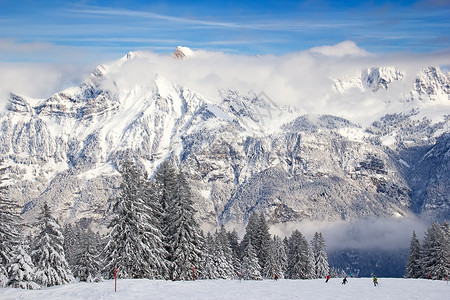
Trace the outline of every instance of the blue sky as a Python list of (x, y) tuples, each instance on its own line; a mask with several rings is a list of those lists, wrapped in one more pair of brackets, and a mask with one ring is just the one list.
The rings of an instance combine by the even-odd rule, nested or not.
[(101, 58), (117, 58), (132, 50), (151, 50), (157, 52), (171, 52), (178, 44), (197, 49), (213, 50), (241, 54), (273, 54), (277, 55), (304, 50), (316, 46), (331, 45), (348, 40), (353, 41), (360, 47), (374, 53), (399, 52), (425, 53), (448, 50), (450, 46), (450, 4), (445, 0), (425, 1), (263, 1), (173, 1), (6, 1), (0, 0), (0, 61), (18, 62), (23, 61), (95, 60)]

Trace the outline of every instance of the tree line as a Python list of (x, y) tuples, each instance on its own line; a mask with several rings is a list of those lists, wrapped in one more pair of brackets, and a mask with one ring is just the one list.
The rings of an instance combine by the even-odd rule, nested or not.
[(32, 236), (22, 235), (23, 227), (17, 206), (1, 192), (6, 186), (0, 186), (0, 220), (2, 224), (0, 231), (0, 285), (28, 289), (35, 289), (74, 282), (76, 277), (81, 281), (94, 282), (114, 278), (116, 271), (119, 278), (141, 278), (171, 280), (216, 279), (233, 279), (256, 280), (280, 278), (301, 279), (326, 277), (329, 273), (325, 241), (321, 233), (316, 233), (310, 244), (298, 229), (293, 231), (290, 237), (282, 238), (269, 234), (269, 227), (263, 214), (251, 213), (241, 242), (236, 231), (227, 231), (223, 225), (214, 232), (203, 233), (196, 220), (190, 188), (183, 174), (176, 171), (167, 161), (162, 164), (151, 179), (132, 162), (126, 161), (120, 169), (122, 180), (116, 196), (109, 201), (112, 216), (108, 226), (110, 232), (103, 236), (79, 225), (67, 224), (62, 228), (54, 217), (48, 204), (44, 204), (34, 226), (36, 234)]
[(421, 245), (416, 233), (414, 231), (411, 239), (408, 260), (405, 275), (406, 278), (424, 278), (441, 280), (443, 279), (447, 279), (450, 274), (450, 225), (446, 222), (441, 225), (435, 221), (431, 227), (427, 229)]

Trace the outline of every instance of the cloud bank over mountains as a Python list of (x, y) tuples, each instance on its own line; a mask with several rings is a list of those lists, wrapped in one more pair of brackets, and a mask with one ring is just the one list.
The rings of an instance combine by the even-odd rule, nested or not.
[[(159, 76), (197, 92), (210, 99), (220, 98), (220, 90), (231, 89), (246, 93), (250, 91), (256, 93), (263, 91), (278, 105), (290, 105), (305, 113), (338, 115), (356, 122), (363, 122), (368, 118), (360, 112), (370, 112), (374, 115), (382, 115), (392, 103), (403, 101), (410, 87), (394, 83), (390, 89), (397, 89), (395, 100), (381, 90), (376, 94), (354, 89), (349, 93), (338, 93), (333, 89), (334, 79), (350, 80), (360, 75), (362, 70), (372, 67), (395, 67), (406, 74), (405, 83), (411, 83), (422, 68), (430, 65), (442, 66), (444, 70), (450, 65), (450, 53), (444, 52), (423, 54), (403, 53), (373, 54), (359, 47), (353, 41), (346, 41), (330, 46), (315, 47), (308, 50), (279, 56), (269, 55), (237, 55), (194, 49), (194, 55), (188, 59), (182, 60), (173, 59), (170, 53), (159, 54), (147, 51), (135, 51), (133, 57), (121, 66), (112, 70), (108, 75), (110, 87), (117, 84), (131, 86), (135, 85), (152, 87), (155, 77)], [(0, 94), (3, 104), (9, 92), (37, 98), (45, 98), (65, 88), (77, 85), (94, 70), (93, 62), (76, 62), (77, 56), (68, 51), (67, 62), (55, 63), (1, 63), (0, 74)], [(21, 45), (29, 51), (32, 46)], [(106, 65), (106, 61), (97, 61)], [(49, 50), (49, 55), (56, 54)], [(39, 52), (42, 47), (37, 46)]]

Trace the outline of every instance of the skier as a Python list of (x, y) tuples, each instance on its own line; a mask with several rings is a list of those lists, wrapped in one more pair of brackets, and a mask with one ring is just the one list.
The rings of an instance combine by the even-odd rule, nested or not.
[(375, 277), (374, 275), (373, 280), (374, 286), (377, 286), (378, 282), (376, 275)]
[(348, 281), (347, 278), (347, 276), (345, 276), (342, 283), (343, 284), (345, 285)]
[(326, 279), (326, 283), (329, 281), (330, 277), (330, 275), (327, 275)]
[(277, 281), (278, 277), (275, 273), (274, 276), (274, 280)]

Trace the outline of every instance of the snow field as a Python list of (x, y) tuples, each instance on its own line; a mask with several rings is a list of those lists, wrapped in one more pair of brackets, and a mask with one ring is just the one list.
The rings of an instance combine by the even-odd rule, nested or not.
[(184, 299), (212, 299), (216, 300), (223, 299), (243, 299), (247, 300), (256, 299), (275, 299), (279, 300), (296, 299), (386, 299), (450, 299), (450, 285), (445, 281), (437, 281), (418, 279), (378, 278), (379, 285), (374, 287), (371, 278), (349, 278), (347, 285), (342, 285), (342, 278), (333, 278), (326, 284), (324, 279), (306, 280), (274, 280), (253, 281), (223, 280), (171, 281), (137, 279), (133, 280), (127, 279), (117, 280), (117, 292), (114, 292), (114, 280), (109, 280), (99, 283), (89, 283), (81, 282), (52, 287), (40, 290), (27, 290), (8, 288), (0, 288), (0, 300), (25, 299), (81, 299), (85, 300), (92, 299), (98, 300), (105, 299), (162, 299), (167, 300)]

